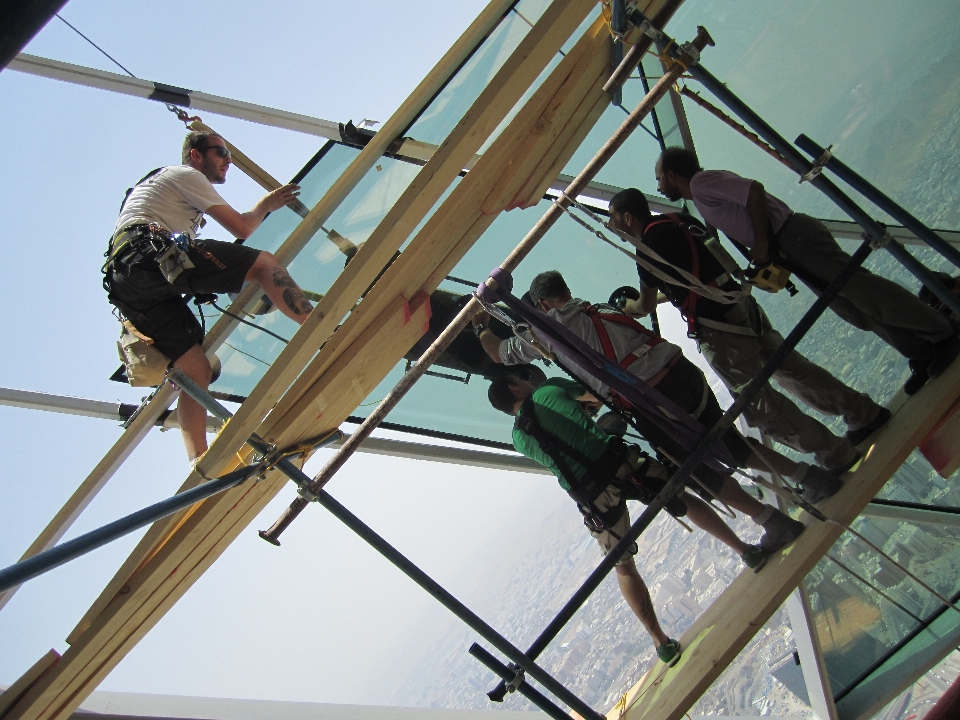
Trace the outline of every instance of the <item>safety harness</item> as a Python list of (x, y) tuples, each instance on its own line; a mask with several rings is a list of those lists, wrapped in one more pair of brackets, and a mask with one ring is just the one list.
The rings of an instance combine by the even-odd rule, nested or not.
[[(607, 531), (618, 522), (626, 510), (626, 499), (636, 499), (648, 505), (657, 495), (662, 487), (650, 487), (647, 475), (651, 460), (645, 453), (640, 453), (644, 462), (625, 479), (618, 478), (617, 473), (627, 459), (630, 448), (620, 437), (611, 436), (604, 451), (599, 458), (593, 460), (544, 428), (537, 417), (535, 403), (530, 395), (524, 401), (515, 421), (515, 428), (535, 439), (539, 445), (542, 452), (552, 460), (569, 487), (568, 493), (576, 502), (584, 518), (584, 524), (595, 532)], [(605, 511), (598, 510), (593, 501), (611, 484), (623, 490), (619, 504)], [(675, 496), (665, 506), (666, 510), (677, 518), (686, 514), (686, 504)], [(570, 459), (585, 468), (587, 471), (581, 478), (570, 468)]]

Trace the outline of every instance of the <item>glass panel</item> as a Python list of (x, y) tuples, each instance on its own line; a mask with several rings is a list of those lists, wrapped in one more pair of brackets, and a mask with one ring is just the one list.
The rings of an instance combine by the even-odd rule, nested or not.
[[(650, 194), (656, 194), (654, 167), (662, 149), (656, 135), (652, 116), (648, 116), (598, 174), (595, 181), (622, 188), (636, 187)], [(636, 70), (629, 80), (624, 83), (622, 94), (622, 107), (609, 106), (594, 127), (566, 165), (563, 173), (576, 176), (615, 132), (646, 94), (638, 72)], [(665, 96), (656, 106), (658, 117), (667, 145), (682, 145), (672, 104), (669, 97)], [(644, 62), (644, 72), (652, 86), (663, 73), (656, 59)]]
[[(529, 31), (530, 25), (516, 13), (509, 12), (483, 43), (404, 134), (420, 141), (439, 145), (456, 125)], [(532, 22), (536, 21), (549, 3), (543, 2), (527, 2), (524, 8), (524, 16)]]
[[(954, 158), (957, 132), (956, 108), (960, 97), (960, 58), (953, 50), (960, 40), (960, 23), (952, 0), (929, 0), (920, 11), (904, 15), (902, 3), (891, 0), (811, 4), (805, 0), (787, 0), (778, 3), (732, 2), (725, 0), (687, 0), (666, 28), (680, 42), (693, 39), (698, 24), (706, 26), (718, 45), (703, 52), (703, 64), (790, 142), (802, 132), (824, 145), (835, 143), (838, 157), (933, 226), (952, 230), (960, 226), (960, 207)], [(838, 209), (816, 190), (797, 183), (797, 177), (700, 108), (686, 103), (693, 136), (704, 167), (729, 169), (748, 177), (762, 178), (763, 185), (795, 209), (821, 217), (844, 218)], [(896, 39), (890, 42), (875, 42), (896, 26)], [(690, 88), (700, 91), (699, 83), (689, 81)]]
[[(840, 696), (880, 659), (929, 619), (941, 611), (943, 603), (854, 535), (846, 532), (805, 580), (816, 622), (816, 627), (834, 694)], [(860, 517), (852, 525), (857, 531), (943, 595), (953, 597), (960, 587), (955, 568), (960, 559), (960, 529), (931, 523), (916, 524), (882, 518)]]
[[(382, 157), (377, 166), (363, 178), (323, 226), (328, 231), (335, 231), (356, 246), (362, 244), (393, 205), (419, 170), (417, 165)], [(231, 335), (219, 353), (224, 370), (214, 386), (217, 391), (246, 396), (283, 349), (283, 342), (255, 328), (240, 325)], [(293, 278), (309, 293), (319, 296), (326, 292), (344, 268), (346, 256), (339, 246), (330, 240), (324, 231), (316, 234), (288, 267)], [(296, 324), (274, 309), (254, 319), (256, 324), (287, 339), (296, 331)], [(306, 177), (304, 182), (329, 187), (342, 171), (339, 167), (331, 167), (335, 172), (329, 173), (326, 162), (322, 161)], [(341, 158), (345, 153), (354, 155), (359, 151), (343, 147), (343, 153), (337, 152), (334, 158)], [(320, 175), (324, 181), (314, 180), (314, 175)], [(285, 229), (284, 240), (293, 227)]]
[[(874, 720), (915, 720), (923, 716), (960, 676), (960, 650), (951, 653), (920, 679), (873, 717)], [(841, 718), (862, 716), (847, 711), (848, 703), (842, 700), (838, 708)]]

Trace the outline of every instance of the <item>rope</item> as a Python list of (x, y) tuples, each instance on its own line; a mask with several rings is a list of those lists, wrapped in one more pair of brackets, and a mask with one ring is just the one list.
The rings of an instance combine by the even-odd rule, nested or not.
[[(59, 13), (55, 16), (101, 53), (130, 77), (136, 79), (141, 80), (78, 29), (66, 20)], [(200, 121), (199, 116), (191, 116), (181, 108), (169, 103), (164, 103), (168, 110), (175, 114), (179, 120), (187, 124), (194, 121)]]
[(244, 324), (268, 334), (288, 345), (289, 340), (263, 327), (253, 323), (237, 315), (222, 308), (213, 301), (209, 301), (212, 306), (223, 314), (231, 317)]
[(780, 162), (793, 171), (793, 166), (778, 152), (757, 135), (738, 123), (718, 108), (687, 87), (682, 85), (678, 92), (712, 114), (772, 157)]
[[(638, 249), (638, 254), (632, 253), (610, 239), (601, 230), (591, 227), (587, 222), (573, 214), (557, 197), (553, 202), (575, 221), (596, 237), (629, 257), (634, 262), (650, 272), (663, 281), (695, 293), (713, 301), (723, 304), (735, 304), (743, 301), (750, 294), (745, 291), (724, 291), (717, 288), (704, 285), (699, 278), (684, 270), (673, 266), (648, 247), (631, 236), (615, 229), (585, 206), (563, 193), (562, 197), (567, 199), (572, 205), (598, 223)], [(669, 274), (641, 257), (640, 252), (651, 260), (673, 268), (685, 282)]]

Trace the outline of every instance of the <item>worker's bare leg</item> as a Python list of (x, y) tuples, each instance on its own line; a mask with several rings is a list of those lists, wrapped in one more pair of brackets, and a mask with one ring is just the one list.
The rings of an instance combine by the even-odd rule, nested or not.
[[(201, 455), (207, 449), (206, 426), (206, 410), (188, 395), (182, 392), (179, 397), (177, 415), (188, 457), (192, 461)], [(199, 345), (195, 345), (174, 361), (173, 365), (181, 370), (202, 388), (206, 390), (211, 382), (212, 370), (209, 360)]]
[[(732, 549), (739, 555), (744, 554), (751, 546), (743, 542), (724, 521), (709, 504), (689, 492), (685, 492), (680, 496), (688, 508), (687, 517), (691, 522), (722, 542)], [(758, 502), (754, 500), (757, 505), (756, 514), (760, 512), (763, 506)], [(728, 502), (732, 507), (732, 503)]]
[(246, 275), (246, 279), (257, 282), (274, 305), (285, 315), (300, 324), (304, 322), (312, 310), (312, 305), (306, 297), (301, 289), (293, 280), (287, 271), (279, 264), (271, 253), (262, 250), (257, 259)]
[(616, 566), (617, 578), (621, 591), (625, 599), (653, 639), (656, 647), (668, 641), (669, 637), (664, 633), (656, 616), (648, 590), (637, 569), (634, 560), (632, 559)]

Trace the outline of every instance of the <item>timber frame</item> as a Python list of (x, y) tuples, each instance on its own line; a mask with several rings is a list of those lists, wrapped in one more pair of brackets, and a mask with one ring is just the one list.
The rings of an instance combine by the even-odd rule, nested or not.
[[(281, 449), (340, 426), (425, 332), (430, 316), (430, 294), (504, 210), (534, 206), (545, 194), (611, 102), (603, 88), (611, 74), (611, 34), (595, 0), (554, 0), (439, 147), (402, 137), (414, 121), (515, 4), (509, 0), (493, 0), (314, 207), (296, 209), (303, 219), (274, 255), (284, 265), (294, 259), (383, 155), (402, 146), (423, 161), (422, 168), (214, 442), (180, 491), (241, 466), (253, 456), (245, 441), (254, 433)], [(62, 655), (48, 653), (0, 697), (0, 720), (65, 720), (284, 487), (288, 478), (273, 468), (260, 483), (247, 483), (154, 524), (68, 637), (71, 647)], [(685, 652), (676, 667), (655, 666), (626, 697), (625, 710), (611, 710), (609, 718), (674, 720), (682, 717), (841, 535), (843, 527), (807, 517), (808, 528), (798, 541), (771, 559), (762, 574), (742, 573), (681, 639)], [(947, 416), (960, 396), (960, 363), (903, 403), (840, 493), (819, 507), (827, 516), (847, 525), (857, 517), (907, 457)], [(23, 557), (29, 557), (56, 544), (73, 522), (167, 410), (175, 397), (168, 383), (159, 389)], [(482, 154), (480, 150), (585, 20), (596, 18)], [(280, 185), (271, 175), (230, 145), (236, 164), (266, 189)], [(679, 0), (648, 0), (637, 4), (662, 27), (679, 5)], [(224, 315), (205, 336), (204, 349), (212, 354), (235, 328), (235, 320)], [(278, 122), (331, 138), (335, 130), (311, 119), (277, 112)], [(248, 287), (233, 301), (233, 313), (251, 309), (258, 299), (257, 287)], [(211, 108), (228, 107), (235, 113), (257, 110), (204, 95)], [(817, 710), (837, 717), (830, 692)], [(434, 211), (434, 207), (467, 167), (469, 171)], [(17, 60), (21, 66), (40, 65), (37, 58)], [(693, 143), (684, 121), (683, 142)], [(671, 93), (671, 102), (682, 110), (680, 97)], [(0, 610), (13, 594), (0, 595)], [(114, 82), (104, 74), (96, 82)]]

